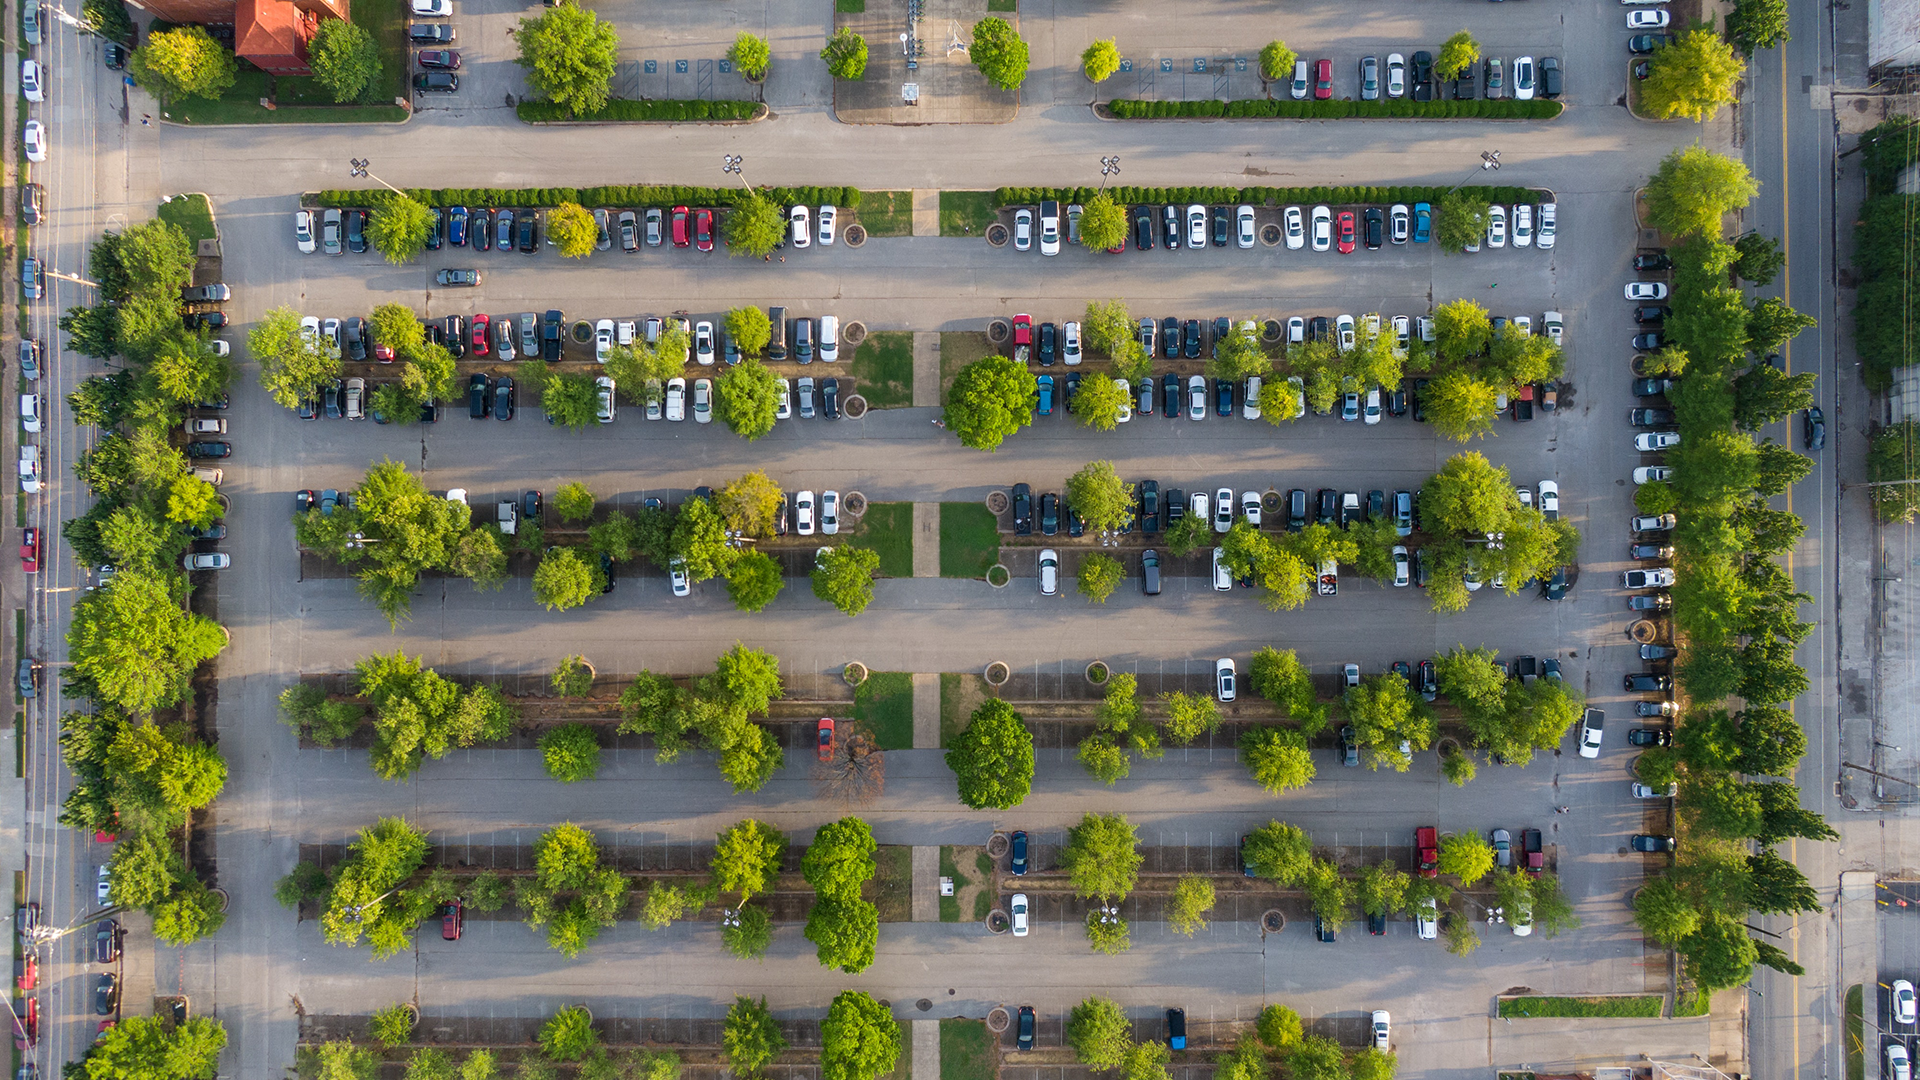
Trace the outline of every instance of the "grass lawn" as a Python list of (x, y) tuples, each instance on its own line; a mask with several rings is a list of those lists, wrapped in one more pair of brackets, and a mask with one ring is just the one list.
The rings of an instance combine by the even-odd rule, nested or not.
[(1676, 1018), (1704, 1016), (1710, 1012), (1710, 994), (1696, 991), (1677, 995), (1673, 1014)]
[(940, 194), (940, 236), (983, 235), (986, 227), (996, 221), (998, 216), (998, 205), (995, 191), (955, 191), (943, 190)]
[(1001, 352), (993, 344), (985, 332), (973, 331), (941, 331), (941, 401), (944, 406), (947, 396), (947, 391), (958, 371), (974, 361)]
[(210, 203), (205, 195), (196, 193), (176, 196), (161, 203), (158, 210), (158, 217), (181, 227), (191, 241), (197, 245), (199, 241), (216, 239), (216, 235)]
[(865, 228), (870, 236), (908, 236), (912, 231), (913, 192), (909, 190), (862, 191), (860, 204), (855, 213), (858, 224)]
[(836, 12), (852, 14), (865, 13), (865, 0), (836, 0), (835, 5)]
[(856, 536), (863, 546), (869, 547), (880, 555), (880, 573), (885, 577), (908, 578), (913, 574), (913, 527), (911, 502), (870, 503), (862, 516)]
[(882, 750), (911, 749), (913, 745), (913, 690), (911, 673), (874, 672), (855, 690), (854, 719), (865, 724)]
[[(957, 894), (960, 881), (952, 846), (944, 845), (940, 847), (939, 866), (939, 875), (954, 882)], [(940, 921), (945, 922), (958, 922), (960, 918), (959, 904), (956, 896), (939, 896), (940, 912)]]
[(942, 503), (941, 508), (941, 576), (951, 578), (984, 578), (988, 568), (998, 561), (1000, 539), (995, 516), (981, 503)]
[(1012, 12), (1017, 11), (1017, 0), (988, 0), (987, 8), (991, 12)]
[(1845, 1020), (1846, 1074), (1847, 1080), (1864, 1080), (1863, 1003), (1863, 986), (1856, 984), (1848, 989), (1845, 1004)]
[(913, 378), (912, 333), (903, 331), (872, 332), (853, 352), (850, 371), (856, 381), (857, 389), (871, 408), (890, 408), (911, 406), (913, 396)]
[(1499, 1005), (1499, 1015), (1504, 1018), (1573, 1018), (1606, 1017), (1655, 1018), (1661, 1017), (1663, 998), (1659, 995), (1599, 997), (1519, 997), (1502, 1000)]
[[(167, 104), (165, 118), (178, 123), (208, 125), (263, 123), (397, 123), (406, 120), (410, 111), (392, 103), (410, 94), (408, 82), (411, 57), (405, 38), (406, 0), (357, 0), (351, 9), (354, 21), (368, 30), (381, 49), (381, 73), (364, 97), (379, 104), (334, 105), (332, 94), (311, 77), (272, 76), (243, 62), (234, 86), (218, 99), (190, 98)], [(277, 107), (271, 110), (261, 107), (261, 98), (271, 99)]]
[(883, 922), (905, 922), (911, 920), (911, 846), (883, 845), (875, 853), (876, 871), (870, 898), (878, 909), (878, 919)]
[(984, 1021), (958, 1018), (940, 1020), (940, 1080), (993, 1080), (994, 1072), (991, 1040)]

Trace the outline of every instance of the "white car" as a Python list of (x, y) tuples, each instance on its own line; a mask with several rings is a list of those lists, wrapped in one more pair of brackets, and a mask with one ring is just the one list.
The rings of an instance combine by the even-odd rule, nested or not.
[(1053, 596), (1058, 594), (1058, 557), (1055, 549), (1043, 549), (1039, 555), (1039, 577), (1041, 594), (1045, 596)]
[(230, 556), (224, 553), (188, 553), (183, 560), (183, 567), (188, 571), (209, 570), (220, 570), (229, 568), (231, 564)]
[(1371, 1014), (1370, 1037), (1370, 1044), (1373, 1048), (1383, 1051), (1390, 1050), (1390, 1015), (1388, 1011), (1382, 1010), (1374, 1010)]
[(1356, 339), (1356, 326), (1354, 318), (1349, 314), (1341, 314), (1335, 319), (1336, 340), (1339, 353), (1344, 354), (1349, 352), (1354, 348)]
[(223, 435), (227, 433), (226, 420), (218, 418), (206, 418), (194, 417), (186, 420), (183, 425), (184, 432), (189, 435)]
[(1894, 981), (1892, 994), (1893, 998), (1893, 1015), (1896, 1023), (1910, 1025), (1920, 1021), (1920, 1002), (1917, 1002), (1914, 984), (1910, 981), (1902, 979)]
[(44, 100), (40, 66), (37, 61), (30, 59), (22, 60), (20, 85), (23, 95), (28, 102), (38, 103)]
[(411, 0), (411, 11), (415, 16), (434, 17), (443, 17), (451, 15), (451, 0)]
[(1675, 582), (1675, 571), (1668, 567), (1655, 567), (1657, 568), (1629, 570), (1622, 573), (1622, 589), (1631, 590), (1662, 588), (1671, 588)]
[(1310, 71), (1308, 61), (1298, 58), (1294, 66), (1290, 89), (1291, 97), (1296, 100), (1302, 100), (1308, 96), (1311, 85)]
[(690, 595), (690, 576), (684, 559), (675, 555), (671, 560), (669, 566), (670, 582), (672, 594), (677, 597), (685, 597)]
[(1377, 425), (1381, 421), (1382, 409), (1381, 401), (1382, 397), (1381, 390), (1378, 383), (1370, 386), (1365, 395), (1363, 410), (1364, 424), (1369, 425)]
[(1636, 781), (1631, 784), (1632, 798), (1643, 800), (1676, 797), (1678, 792), (1677, 781), (1670, 782), (1667, 786), (1658, 788)]
[(1288, 347), (1305, 343), (1305, 321), (1303, 317), (1295, 316), (1289, 318), (1286, 326)]
[(1022, 208), (1015, 211), (1014, 220), (1013, 240), (1016, 251), (1025, 252), (1030, 250), (1032, 245), (1033, 214), (1030, 209)]
[(1579, 756), (1591, 759), (1598, 757), (1602, 745), (1604, 722), (1604, 714), (1601, 710), (1589, 708), (1584, 712), (1579, 739)]
[(1437, 936), (1437, 926), (1438, 918), (1437, 901), (1431, 897), (1423, 899), (1415, 909), (1417, 936), (1419, 940), (1435, 940)]
[(1532, 246), (1533, 238), (1533, 207), (1527, 204), (1519, 204), (1514, 207), (1512, 212), (1513, 244), (1516, 248), (1528, 248)]
[(294, 214), (294, 225), (297, 248), (302, 254), (311, 254), (317, 249), (314, 232), (314, 216), (311, 211), (301, 210)]
[(1262, 391), (1264, 380), (1260, 375), (1249, 376), (1244, 388), (1242, 412), (1243, 418), (1249, 420), (1258, 420), (1262, 416), (1259, 398)]
[(1255, 528), (1260, 528), (1262, 521), (1262, 511), (1260, 494), (1252, 489), (1242, 493), (1240, 500), (1241, 515)]
[(1559, 516), (1559, 492), (1557, 482), (1552, 480), (1541, 480), (1538, 485), (1538, 504), (1543, 517), (1547, 521), (1556, 521)]
[(661, 381), (657, 379), (648, 379), (646, 383), (645, 406), (645, 419), (652, 421), (657, 421), (663, 419), (664, 390)]
[(1883, 1080), (1912, 1080), (1911, 1063), (1908, 1052), (1904, 1044), (1899, 1042), (1889, 1042), (1886, 1046), (1884, 1052), (1886, 1064)]
[(685, 420), (686, 379), (677, 377), (667, 381), (665, 396), (665, 419), (671, 422), (680, 422)]
[(1408, 317), (1403, 315), (1397, 315), (1392, 318), (1391, 325), (1394, 336), (1394, 345), (1395, 355), (1404, 359), (1409, 349), (1411, 338), (1411, 323)]
[(1354, 663), (1345, 663), (1342, 669), (1342, 684), (1345, 689), (1359, 688), (1361, 681), (1360, 665)]
[(1237, 230), (1237, 244), (1240, 249), (1249, 249), (1254, 247), (1256, 239), (1256, 221), (1254, 209), (1249, 205), (1240, 205), (1236, 210)]
[(1212, 514), (1210, 496), (1205, 490), (1194, 491), (1190, 498), (1190, 515), (1203, 520), (1210, 518)]
[(614, 343), (614, 322), (610, 319), (601, 319), (596, 323), (595, 332), (595, 347), (596, 361), (603, 364), (607, 361), (611, 349)]
[(1059, 218), (1057, 212), (1050, 216), (1043, 213), (1040, 222), (1040, 251), (1043, 256), (1058, 256), (1060, 249), (1060, 241)]
[(1627, 18), (1627, 29), (1634, 30), (1664, 29), (1670, 24), (1670, 13), (1664, 9), (1643, 9), (1629, 12)]
[(24, 443), (19, 449), (18, 473), (21, 490), (27, 493), (36, 493), (41, 491), (39, 446)]
[(1386, 58), (1387, 78), (1386, 92), (1388, 97), (1394, 99), (1401, 98), (1406, 93), (1406, 63), (1403, 54), (1391, 53)]
[(793, 409), (792, 402), (792, 383), (785, 377), (778, 379), (780, 390), (780, 397), (776, 409), (776, 420), (785, 420), (791, 418)]
[(1536, 92), (1536, 80), (1537, 76), (1533, 58), (1529, 56), (1521, 56), (1514, 60), (1512, 69), (1513, 95), (1516, 100), (1532, 100)]
[(96, 870), (96, 897), (99, 903), (104, 904), (109, 900), (111, 888), (111, 875), (110, 866), (102, 863)]
[(1664, 482), (1670, 480), (1672, 473), (1671, 467), (1665, 466), (1641, 466), (1634, 469), (1631, 476), (1635, 485), (1644, 485), (1651, 482)]
[(1312, 208), (1312, 249), (1316, 252), (1328, 252), (1332, 246), (1332, 214), (1328, 207), (1323, 205)]
[(1393, 565), (1393, 587), (1408, 587), (1410, 583), (1409, 551), (1404, 545), (1394, 545), (1391, 550)]
[[(1562, 347), (1564, 343), (1564, 328), (1562, 312), (1554, 311), (1545, 311), (1543, 315), (1543, 332), (1556, 347)], [(1537, 235), (1537, 241), (1544, 241), (1547, 237), (1548, 233), (1542, 232)], [(1542, 242), (1537, 245), (1543, 248), (1550, 246)]]
[(836, 208), (831, 205), (821, 205), (818, 210), (818, 243), (823, 246), (832, 246), (835, 240), (836, 222)]
[(1226, 533), (1231, 529), (1234, 517), (1234, 493), (1232, 488), (1222, 487), (1215, 491), (1213, 528), (1216, 533)]
[(830, 536), (838, 534), (838, 519), (837, 515), (840, 497), (836, 490), (824, 490), (820, 497), (820, 534)]
[(1303, 379), (1299, 376), (1289, 376), (1287, 382), (1294, 394), (1295, 406), (1292, 415), (1295, 420), (1306, 414), (1306, 406)]
[(1207, 223), (1207, 212), (1205, 206), (1198, 204), (1191, 204), (1186, 208), (1187, 228), (1187, 246), (1191, 249), (1200, 249), (1205, 247), (1207, 243), (1206, 227)]
[(1300, 206), (1290, 206), (1285, 209), (1283, 216), (1286, 245), (1289, 250), (1299, 250), (1305, 246), (1304, 217)]
[(494, 321), (496, 357), (503, 362), (513, 361), (516, 356), (515, 339), (516, 335), (511, 317), (503, 317)]
[(1116, 424), (1130, 422), (1133, 414), (1133, 406), (1134, 400), (1133, 393), (1129, 380), (1125, 379), (1114, 379), (1120, 392), (1121, 403), (1115, 417)]
[(694, 334), (694, 346), (695, 358), (701, 366), (713, 366), (716, 361), (714, 327), (711, 321), (702, 321), (696, 324)]
[(694, 418), (697, 423), (706, 424), (711, 423), (711, 413), (713, 386), (712, 380), (704, 378), (693, 380), (693, 408)]
[(1076, 320), (1064, 323), (1062, 337), (1062, 359), (1066, 366), (1078, 366), (1082, 360), (1081, 325)]
[(1668, 298), (1668, 286), (1661, 282), (1645, 282), (1637, 281), (1626, 284), (1624, 291), (1625, 299), (1629, 301), (1662, 301)]
[(1193, 374), (1188, 381), (1188, 395), (1189, 399), (1188, 418), (1194, 421), (1204, 420), (1207, 412), (1207, 404), (1206, 397), (1207, 389), (1205, 377)]
[(616, 415), (615, 384), (613, 379), (603, 375), (595, 379), (596, 393), (596, 420), (602, 424), (613, 424)]
[(1224, 547), (1214, 547), (1212, 557), (1213, 586), (1216, 591), (1226, 592), (1231, 591), (1233, 583), (1231, 571), (1226, 561)]
[(37, 433), (41, 432), (40, 401), (40, 395), (32, 393), (20, 395), (20, 418), (24, 430), (29, 433)]
[(1679, 445), (1681, 437), (1679, 431), (1652, 431), (1638, 434), (1634, 439), (1634, 447), (1638, 452), (1658, 452)]
[(1219, 658), (1216, 663), (1216, 690), (1219, 701), (1226, 703), (1234, 702), (1236, 696), (1236, 670), (1235, 661), (1231, 658)]
[(1504, 206), (1496, 204), (1488, 207), (1488, 226), (1486, 236), (1486, 243), (1489, 248), (1505, 248), (1507, 241), (1507, 214)]
[(1518, 937), (1528, 937), (1533, 933), (1533, 926), (1531, 905), (1532, 901), (1530, 893), (1522, 893), (1516, 900), (1513, 911), (1509, 915), (1508, 921), (1513, 934)]
[(1029, 936), (1029, 900), (1027, 895), (1023, 893), (1016, 893), (1011, 898), (1009, 908), (1011, 919), (1013, 936), (1018, 937)]
[(1395, 204), (1390, 207), (1388, 218), (1388, 231), (1390, 242), (1396, 245), (1405, 245), (1409, 241), (1411, 233), (1411, 209), (1405, 204)]
[(806, 205), (795, 205), (790, 210), (790, 229), (792, 246), (797, 249), (804, 249), (810, 246), (811, 241), (810, 212)]
[(800, 536), (812, 536), (815, 531), (815, 494), (809, 490), (796, 492), (794, 504), (795, 533)]
[(28, 161), (38, 163), (47, 161), (47, 134), (45, 126), (40, 120), (34, 119), (27, 122), (23, 131), (23, 140)]
[(1556, 229), (1557, 204), (1550, 202), (1540, 204), (1538, 208), (1536, 234), (1536, 246), (1542, 250), (1553, 249)]

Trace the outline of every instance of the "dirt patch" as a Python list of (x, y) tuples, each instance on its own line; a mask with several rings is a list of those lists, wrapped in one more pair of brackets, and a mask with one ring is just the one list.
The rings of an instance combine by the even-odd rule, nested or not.
[(940, 850), (940, 876), (953, 879), (954, 895), (940, 897), (941, 922), (983, 921), (993, 907), (997, 898), (996, 865), (981, 846), (945, 845)]

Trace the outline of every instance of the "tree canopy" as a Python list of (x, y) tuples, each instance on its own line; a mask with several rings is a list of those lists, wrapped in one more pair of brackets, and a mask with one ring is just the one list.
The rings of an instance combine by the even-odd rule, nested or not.
[(1759, 190), (1743, 162), (1696, 145), (1676, 149), (1667, 155), (1646, 186), (1644, 194), (1650, 223), (1669, 236), (1683, 238), (1699, 235), (1714, 239), (1722, 236), (1724, 215), (1746, 204)]
[(172, 100), (195, 97), (211, 99), (219, 97), (237, 80), (238, 66), (233, 53), (219, 43), (200, 25), (188, 25), (148, 35), (144, 45), (134, 51), (128, 62), (128, 70), (139, 85), (160, 97)]
[(1029, 46), (1004, 18), (989, 16), (974, 24), (969, 54), (975, 65), (991, 84), (1002, 90), (1017, 90), (1024, 80), (1029, 62)]
[(1639, 110), (1655, 120), (1683, 117), (1697, 121), (1709, 120), (1721, 107), (1736, 101), (1735, 87), (1746, 68), (1733, 45), (1709, 28), (1682, 30), (1671, 43), (1657, 47), (1649, 61), (1649, 76), (1638, 82)]
[(1035, 764), (1034, 739), (1020, 715), (1006, 702), (997, 698), (986, 701), (974, 711), (966, 727), (954, 739), (944, 758), (957, 778), (959, 800), (971, 809), (1008, 809), (1021, 803), (1029, 792)]
[(516, 62), (526, 69), (529, 89), (578, 117), (599, 111), (607, 103), (618, 58), (618, 36), (613, 24), (601, 21), (596, 13), (576, 6), (571, 0), (545, 8), (538, 17), (520, 19), (515, 39), (519, 50)]
[(996, 355), (983, 358), (965, 366), (956, 375), (950, 387), (944, 413), (946, 426), (969, 448), (991, 451), (997, 449), (1004, 440), (1032, 422), (1034, 397), (1037, 392), (1037, 378), (1028, 368), (1009, 357)]

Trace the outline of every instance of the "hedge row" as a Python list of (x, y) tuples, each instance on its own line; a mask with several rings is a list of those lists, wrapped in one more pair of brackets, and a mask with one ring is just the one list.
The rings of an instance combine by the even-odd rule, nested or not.
[(1383, 118), (1460, 118), (1549, 119), (1559, 116), (1563, 107), (1559, 101), (1538, 99), (1527, 101), (1504, 100), (1436, 101), (1420, 102), (1408, 99), (1364, 101), (1261, 99), (1182, 101), (1148, 101), (1116, 98), (1106, 104), (1109, 111), (1116, 119), (1209, 118), (1225, 117), (1303, 119)]
[[(1117, 202), (1124, 204), (1244, 204), (1272, 206), (1303, 204), (1355, 205), (1428, 202), (1437, 203), (1448, 188), (1412, 186), (1388, 187), (1334, 187), (1290, 188), (1253, 187), (1241, 188), (1216, 187), (1165, 188), (1109, 187), (1106, 192)], [(995, 193), (1000, 206), (1029, 205), (1045, 200), (1084, 204), (1094, 196), (1096, 188), (1030, 188), (1002, 187)], [(1485, 198), (1491, 203), (1532, 205), (1549, 199), (1549, 192), (1519, 187), (1474, 186), (1461, 189)]]
[(1920, 122), (1911, 117), (1895, 116), (1874, 127), (1861, 137), (1862, 165), (1868, 181), (1869, 196), (1890, 194), (1896, 191), (1899, 173), (1906, 167), (1920, 160)]
[[(408, 195), (428, 206), (552, 207), (569, 201), (587, 207), (732, 206), (742, 197), (744, 189), (657, 185), (615, 185), (589, 188), (483, 189), (408, 189)], [(858, 208), (861, 191), (852, 187), (765, 188), (764, 194), (778, 205), (807, 204)], [(383, 192), (360, 189), (335, 189), (318, 192), (313, 199), (318, 206), (349, 207), (366, 206)]]
[(752, 119), (762, 106), (755, 102), (731, 100), (636, 100), (610, 99), (602, 109), (590, 114), (575, 116), (562, 107), (548, 102), (522, 102), (515, 108), (518, 116), (523, 122), (538, 123), (650, 121), (724, 121)]

